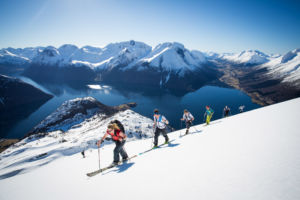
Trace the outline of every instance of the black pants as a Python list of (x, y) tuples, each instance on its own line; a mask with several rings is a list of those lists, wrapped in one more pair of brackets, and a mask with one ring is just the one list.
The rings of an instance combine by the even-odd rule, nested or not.
[(185, 124), (186, 124), (186, 128), (189, 129), (192, 125), (192, 121), (186, 121)]
[(154, 146), (157, 146), (158, 144), (158, 138), (161, 133), (164, 137), (165, 139), (165, 142), (168, 142), (169, 140), (168, 135), (167, 137), (166, 129), (162, 129), (156, 128), (155, 132), (154, 141)]
[(225, 111), (225, 112), (224, 116), (227, 117), (229, 116), (229, 111)]
[(120, 153), (123, 159), (127, 159), (128, 157), (128, 156), (124, 148), (124, 145), (126, 141), (124, 139), (122, 142), (118, 141), (115, 141), (116, 146), (114, 150), (114, 162), (118, 162), (120, 161), (120, 157), (119, 155)]

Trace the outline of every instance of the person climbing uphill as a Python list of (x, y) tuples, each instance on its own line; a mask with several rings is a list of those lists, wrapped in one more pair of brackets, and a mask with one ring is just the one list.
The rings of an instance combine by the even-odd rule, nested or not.
[(223, 116), (226, 117), (228, 117), (231, 112), (229, 107), (226, 105), (224, 108), (223, 112)]
[(244, 112), (245, 105), (241, 105), (240, 107), (239, 105), (239, 111), (240, 113)]
[(109, 135), (111, 136), (113, 141), (115, 142), (116, 146), (114, 150), (114, 159), (112, 165), (114, 166), (119, 164), (120, 158), (119, 154), (121, 154), (123, 161), (123, 162), (128, 160), (128, 156), (124, 148), (124, 145), (126, 141), (127, 136), (126, 135), (117, 124), (118, 123), (110, 123), (107, 128), (107, 130), (103, 137), (97, 143), (97, 144), (99, 148), (102, 142), (103, 144), (104, 139)]
[(152, 148), (157, 148), (158, 142), (158, 138), (161, 133), (163, 135), (165, 139), (165, 141), (166, 145), (169, 141), (169, 139), (167, 135), (166, 129), (166, 125), (170, 123), (168, 121), (163, 115), (159, 114), (159, 110), (157, 109), (155, 109), (154, 112), (154, 117), (153, 115), (154, 120), (153, 129), (155, 129), (154, 143), (154, 147)]
[(206, 110), (204, 114), (204, 120), (206, 116), (206, 124), (209, 125), (211, 119), (214, 113), (213, 109), (211, 109), (207, 104), (206, 109)]
[(192, 125), (192, 123), (194, 120), (194, 118), (192, 114), (186, 109), (184, 111), (183, 118), (182, 116), (181, 121), (185, 121), (186, 127), (186, 133), (184, 134), (188, 134), (189, 133), (189, 129)]

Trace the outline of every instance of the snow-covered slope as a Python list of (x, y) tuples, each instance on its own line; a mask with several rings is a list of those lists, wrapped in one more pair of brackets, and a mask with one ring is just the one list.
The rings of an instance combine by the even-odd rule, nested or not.
[(19, 65), (30, 64), (33, 58), (37, 56), (39, 52), (43, 50), (45, 48), (43, 47), (35, 47), (37, 48), (28, 47), (23, 49), (21, 48), (14, 49), (16, 48), (5, 48), (0, 50), (0, 64), (2, 64)]
[(0, 50), (0, 63), (14, 65), (21, 65), (29, 63), (31, 61), (28, 58), (14, 54), (9, 51), (5, 49), (1, 49), (3, 50)]
[[(84, 97), (71, 100), (64, 102), (60, 107), (34, 128), (30, 136), (27, 137), (1, 154), (0, 155), (1, 164), (0, 169), (5, 163), (4, 171), (9, 174), (14, 174), (16, 170), (14, 166), (18, 167), (17, 171), (27, 172), (39, 166), (44, 165), (62, 156), (75, 154), (84, 150), (91, 148), (95, 148), (96, 141), (105, 133), (108, 123), (113, 120), (117, 119), (123, 123), (129, 141), (148, 138), (152, 136), (152, 128), (153, 120), (140, 115), (129, 109), (133, 103), (113, 107), (102, 104), (92, 97)], [(32, 166), (28, 166), (28, 162), (32, 162)], [(104, 144), (109, 144), (112, 142), (107, 142)]]
[(284, 83), (285, 82), (290, 83), (300, 88), (300, 49), (296, 49), (292, 51), (291, 51), (284, 55), (276, 58), (265, 64), (259, 67), (262, 68), (267, 68), (269, 72), (267, 73), (270, 75), (275, 78), (282, 78)]
[[(127, 163), (91, 178), (86, 177), (86, 173), (98, 169), (98, 150), (90, 147), (86, 152), (87, 158), (83, 159), (79, 153), (73, 154), (80, 151), (73, 147), (78, 146), (85, 141), (93, 141), (101, 135), (101, 123), (96, 123), (98, 128), (85, 133), (83, 127), (66, 134), (68, 142), (60, 143), (58, 137), (62, 136), (58, 133), (54, 133), (44, 138), (27, 143), (23, 141), (19, 147), (9, 149), (1, 154), (0, 185), (1, 189), (0, 198), (8, 200), (16, 199), (102, 199), (192, 199), (221, 200), (225, 199), (262, 200), (270, 199), (277, 200), (296, 200), (300, 198), (300, 149), (299, 118), (300, 98), (266, 107), (212, 122), (209, 126), (198, 125), (191, 128), (191, 134), (184, 137), (179, 137), (185, 130), (169, 133), (172, 142), (168, 145), (141, 155)], [(149, 148), (151, 144), (151, 139), (145, 139), (126, 143), (126, 150), (131, 155), (137, 154)], [(107, 165), (112, 161), (112, 152), (115, 145), (105, 145), (100, 151), (101, 168)], [(60, 157), (49, 164), (45, 164), (56, 157)], [(142, 121), (139, 117), (135, 120)], [(164, 140), (160, 138), (160, 144)], [(23, 173), (26, 169), (28, 173)]]
[(269, 61), (270, 60), (270, 56), (263, 53), (257, 50), (246, 50), (248, 51), (243, 51), (240, 53), (234, 54), (226, 53), (222, 55), (219, 56), (219, 58), (232, 62), (240, 64), (252, 65), (256, 65), (265, 63)]
[(96, 115), (99, 120), (107, 118), (119, 112), (136, 106), (136, 104), (134, 103), (123, 104), (118, 106), (108, 106), (103, 104), (92, 97), (86, 97), (82, 98), (78, 98), (66, 101), (52, 113), (36, 126), (33, 129), (30, 134), (35, 133), (40, 133), (56, 131), (56, 130), (67, 131), (73, 127), (76, 127), (80, 126), (80, 123)]

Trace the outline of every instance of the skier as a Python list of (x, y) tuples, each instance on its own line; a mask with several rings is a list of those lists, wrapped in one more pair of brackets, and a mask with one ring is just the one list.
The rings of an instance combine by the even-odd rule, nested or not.
[(83, 157), (84, 159), (85, 157), (85, 153), (84, 149), (81, 153)]
[(206, 116), (206, 124), (208, 125), (209, 124), (212, 117), (214, 113), (213, 109), (211, 109), (207, 104), (206, 109), (206, 110), (204, 114), (204, 120)]
[(97, 143), (97, 144), (99, 148), (102, 142), (103, 144), (104, 139), (109, 135), (111, 135), (113, 141), (115, 142), (116, 146), (114, 150), (114, 160), (112, 164), (113, 166), (118, 165), (118, 164), (120, 160), (119, 154), (121, 154), (123, 161), (123, 162), (128, 160), (128, 156), (124, 148), (124, 145), (126, 141), (127, 136), (126, 135), (117, 124), (118, 123), (110, 123), (107, 128), (107, 131), (101, 139)]
[(155, 109), (154, 112), (154, 117), (153, 115), (154, 120), (153, 129), (155, 129), (154, 143), (154, 147), (152, 148), (157, 148), (158, 142), (158, 138), (161, 133), (164, 137), (165, 139), (165, 143), (166, 145), (169, 141), (169, 139), (166, 132), (166, 125), (170, 123), (168, 121), (163, 115), (159, 114), (159, 110), (157, 109)]
[(186, 133), (184, 134), (188, 134), (189, 130), (190, 126), (191, 128), (192, 123), (194, 120), (194, 118), (192, 114), (186, 109), (184, 111), (183, 118), (181, 118), (181, 121), (185, 121), (186, 127)]
[(231, 112), (230, 108), (226, 105), (223, 111), (223, 115), (224, 117), (228, 117)]
[(243, 105), (242, 104), (239, 108), (240, 113), (244, 112), (244, 110), (245, 106)]

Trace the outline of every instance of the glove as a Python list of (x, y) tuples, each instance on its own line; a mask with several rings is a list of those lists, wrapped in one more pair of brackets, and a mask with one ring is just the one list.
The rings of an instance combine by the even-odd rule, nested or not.
[(100, 139), (97, 143), (97, 146), (100, 147), (100, 145), (101, 145), (103, 141), (101, 140)]

